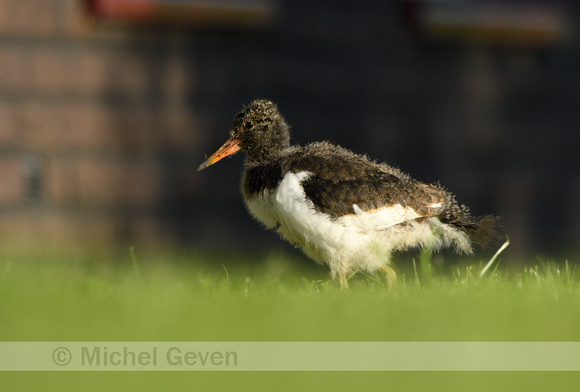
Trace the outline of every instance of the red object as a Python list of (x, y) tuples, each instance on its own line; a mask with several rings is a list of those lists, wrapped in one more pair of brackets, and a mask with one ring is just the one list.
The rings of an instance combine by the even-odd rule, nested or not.
[(88, 7), (91, 14), (98, 18), (122, 19), (132, 21), (145, 21), (150, 20), (155, 17), (156, 6), (154, 2), (150, 1), (128, 0), (88, 0)]
[(176, 23), (198, 25), (218, 24), (260, 26), (271, 24), (276, 14), (276, 0), (248, 0), (235, 2), (219, 0), (182, 1), (178, 0), (86, 0), (89, 13), (98, 20), (109, 20), (139, 24), (160, 23)]

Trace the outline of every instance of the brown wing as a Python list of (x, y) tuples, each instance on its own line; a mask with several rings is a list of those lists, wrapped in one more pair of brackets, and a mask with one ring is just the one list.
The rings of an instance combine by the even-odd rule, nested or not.
[(318, 170), (302, 183), (307, 198), (311, 200), (317, 210), (336, 217), (355, 213), (354, 208), (355, 203), (363, 212), (371, 211), (398, 204), (404, 207), (410, 207), (421, 216), (434, 216), (445, 208), (446, 204), (445, 192), (435, 186), (421, 183), (403, 176), (399, 176), (382, 170), (377, 166), (366, 167), (362, 171), (360, 166), (355, 163), (344, 162), (340, 165), (329, 163), (328, 168), (324, 168), (324, 161), (320, 161)]

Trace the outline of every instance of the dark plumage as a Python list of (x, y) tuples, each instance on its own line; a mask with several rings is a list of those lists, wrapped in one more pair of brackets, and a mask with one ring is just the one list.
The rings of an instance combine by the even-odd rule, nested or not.
[(338, 278), (343, 286), (347, 285), (345, 277), (355, 269), (374, 270), (381, 269), (391, 276), (394, 272), (386, 266), (392, 251), (417, 246), (439, 247), (450, 246), (461, 252), (471, 252), (471, 241), (484, 246), (496, 238), (497, 217), (487, 216), (476, 218), (471, 216), (466, 206), (457, 204), (453, 195), (437, 184), (426, 184), (415, 180), (395, 168), (369, 160), (366, 156), (358, 155), (327, 142), (318, 142), (303, 146), (290, 146), (289, 127), (273, 102), (257, 99), (235, 116), (229, 140), (200, 166), (198, 171), (241, 149), (247, 151), (246, 166), (242, 182), (242, 191), (250, 213), (268, 227), (277, 228), (280, 235), (302, 249), (314, 260), (329, 264), (334, 277)]

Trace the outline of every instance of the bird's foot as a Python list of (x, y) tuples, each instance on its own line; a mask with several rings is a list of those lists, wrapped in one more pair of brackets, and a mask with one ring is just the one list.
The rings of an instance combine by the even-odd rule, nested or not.
[(349, 288), (348, 279), (347, 281), (346, 275), (340, 275), (339, 278), (339, 282), (341, 290), (344, 290)]
[(391, 267), (384, 265), (379, 268), (383, 273), (385, 278), (386, 285), (388, 289), (392, 289), (394, 286), (396, 282), (396, 273)]

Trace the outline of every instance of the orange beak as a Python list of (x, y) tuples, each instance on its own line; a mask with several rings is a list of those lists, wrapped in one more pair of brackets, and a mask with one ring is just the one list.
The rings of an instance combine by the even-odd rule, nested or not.
[(209, 157), (199, 166), (197, 170), (200, 171), (212, 165), (227, 156), (233, 154), (241, 149), (240, 145), (240, 141), (235, 139), (230, 139), (225, 143), (213, 154)]

